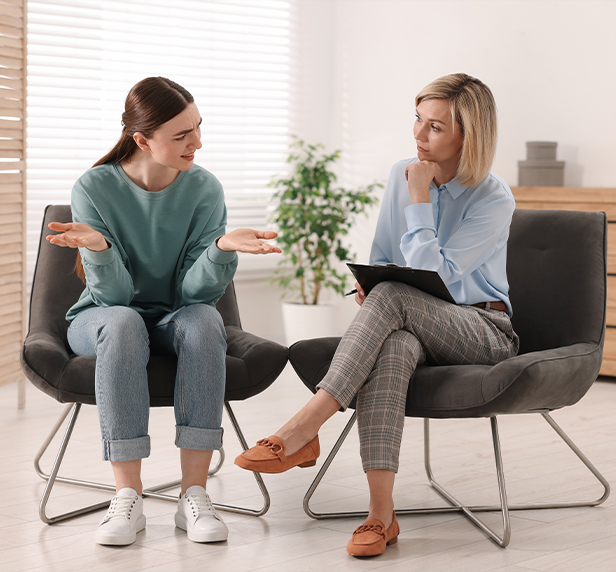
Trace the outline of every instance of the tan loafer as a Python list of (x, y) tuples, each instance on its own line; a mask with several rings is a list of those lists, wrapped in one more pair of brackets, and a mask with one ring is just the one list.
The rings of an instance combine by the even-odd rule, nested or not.
[(257, 472), (266, 473), (279, 473), (284, 472), (296, 466), (302, 467), (307, 467), (314, 466), (320, 454), (320, 449), (318, 435), (309, 443), (292, 455), (287, 457), (284, 452), (285, 448), (284, 442), (278, 437), (274, 435), (258, 441), (256, 446), (245, 451), (235, 459), (235, 464), (245, 469)]
[(395, 513), (394, 514), (391, 526), (386, 530), (383, 522), (377, 519), (368, 519), (354, 531), (352, 536), (347, 545), (347, 551), (350, 555), (359, 557), (366, 556), (374, 556), (382, 554), (385, 550), (386, 546), (396, 543), (399, 535), (399, 525)]

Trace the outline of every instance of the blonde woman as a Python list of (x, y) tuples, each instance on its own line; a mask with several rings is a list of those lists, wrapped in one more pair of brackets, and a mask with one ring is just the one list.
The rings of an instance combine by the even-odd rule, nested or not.
[(496, 107), (490, 89), (480, 81), (462, 73), (438, 78), (417, 95), (414, 131), (418, 157), (394, 164), (385, 193), (370, 256), (371, 264), (394, 263), (438, 272), (456, 301), (454, 305), (402, 283), (382, 282), (366, 296), (358, 283), (356, 301), (362, 307), (341, 341), (328, 371), (311, 400), (274, 434), (239, 456), (235, 462), (243, 468), (275, 474), (296, 466), (311, 466), (319, 455), (318, 431), (322, 424), (356, 397), (361, 456), (370, 491), (369, 517), (354, 533), (346, 548), (352, 556), (371, 556), (383, 553), (388, 545), (397, 541), (399, 527), (394, 510), (393, 491), (402, 434), (408, 384), (418, 364), (493, 364), (518, 354), (519, 340), (512, 328), (506, 269), (506, 246), (515, 203), (507, 183), (489, 171), (495, 154), (497, 130)]

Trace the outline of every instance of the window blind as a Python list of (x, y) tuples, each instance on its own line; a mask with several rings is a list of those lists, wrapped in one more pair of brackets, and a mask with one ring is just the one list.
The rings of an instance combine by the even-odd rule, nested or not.
[(0, 385), (20, 380), (20, 405), (23, 405), (23, 379), (19, 358), (24, 333), (25, 317), (25, 267), (24, 263), (25, 193), (25, 95), (26, 91), (25, 56), (25, 19), (23, 0), (0, 0)]
[[(266, 226), (271, 190), (267, 185), (272, 175), (286, 171), (285, 161), (294, 108), (292, 27), (294, 0), (189, 0), (179, 3), (169, 0), (31, 0), (28, 4), (28, 186), (28, 263), (32, 272), (44, 206), (53, 203), (68, 203), (73, 182), (112, 147), (119, 137), (125, 96), (133, 85), (147, 76), (166, 76), (190, 90), (202, 116), (202, 149), (196, 154), (196, 163), (213, 172), (224, 186), (228, 213), (228, 230), (244, 226), (262, 228)], [(276, 264), (265, 257), (243, 257), (237, 274)]]

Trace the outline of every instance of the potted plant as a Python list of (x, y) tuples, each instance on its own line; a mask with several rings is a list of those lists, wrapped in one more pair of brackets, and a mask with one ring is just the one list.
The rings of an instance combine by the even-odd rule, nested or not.
[[(373, 183), (360, 189), (346, 189), (335, 185), (337, 178), (332, 169), (333, 164), (340, 158), (340, 150), (328, 154), (322, 144), (310, 145), (299, 139), (295, 139), (291, 146), (287, 162), (293, 166), (288, 176), (273, 179), (269, 184), (277, 190), (273, 197), (276, 206), (272, 214), (272, 221), (276, 224), (278, 233), (277, 244), (282, 250), (282, 258), (273, 280), (286, 291), (283, 297), (290, 292), (296, 294), (294, 303), (283, 303), (283, 315), (288, 344), (303, 338), (337, 334), (333, 309), (319, 304), (319, 300), (324, 290), (329, 288), (342, 296), (347, 286), (348, 271), (340, 269), (341, 263), (349, 260), (351, 255), (343, 242), (358, 214), (378, 201), (373, 192), (382, 183)], [(304, 327), (303, 331), (297, 331), (298, 326)]]

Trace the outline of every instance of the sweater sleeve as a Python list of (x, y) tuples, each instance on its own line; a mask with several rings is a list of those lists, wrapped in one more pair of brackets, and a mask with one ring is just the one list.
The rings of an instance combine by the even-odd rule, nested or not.
[(84, 247), (79, 248), (86, 279), (86, 288), (93, 302), (99, 307), (120, 306), (129, 306), (135, 294), (132, 278), (120, 256), (111, 234), (85, 190), (78, 180), (73, 189), (71, 203), (73, 221), (84, 223), (102, 234), (111, 247), (105, 251), (99, 252), (91, 251)]
[(200, 235), (193, 245), (187, 250), (178, 278), (177, 291), (182, 305), (189, 305), (199, 303), (204, 303), (214, 306), (224, 293), (227, 286), (233, 278), (238, 264), (237, 252), (228, 252), (218, 249), (215, 240), (225, 234), (226, 218), (226, 207), (224, 201), (224, 196), (221, 190), (217, 201)]

